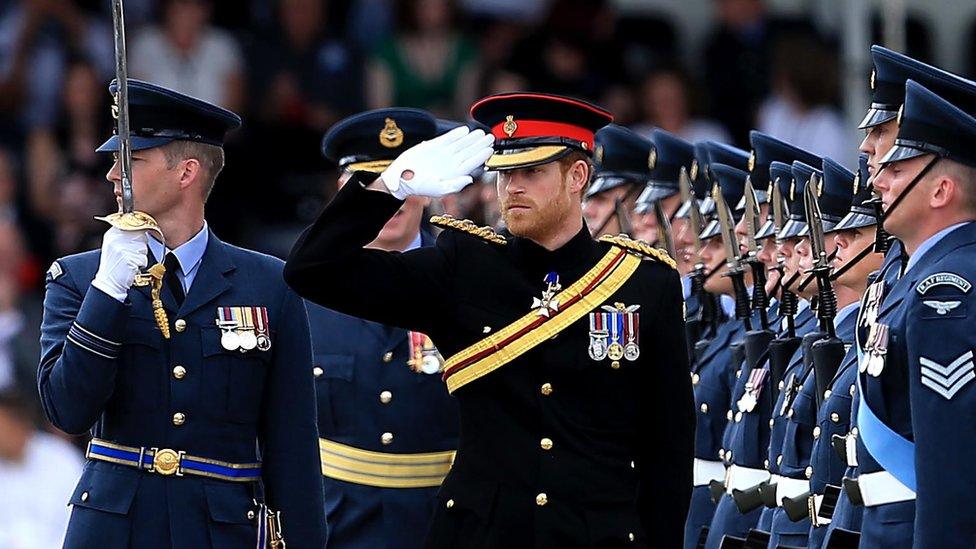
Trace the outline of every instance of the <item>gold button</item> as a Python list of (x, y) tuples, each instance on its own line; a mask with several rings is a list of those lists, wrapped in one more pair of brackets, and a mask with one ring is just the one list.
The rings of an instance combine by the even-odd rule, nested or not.
[(628, 540), (632, 542), (636, 540), (635, 535), (634, 533), (629, 533), (628, 536)]
[(737, 379), (741, 377), (742, 371), (741, 369), (740, 369), (736, 371), (736, 377)]
[(726, 415), (727, 421), (732, 421), (733, 419), (733, 412), (730, 408), (730, 410), (728, 410)]
[(814, 439), (818, 439), (821, 433), (821, 428), (818, 426), (813, 428), (813, 435)]
[(787, 418), (792, 418), (794, 414), (794, 410), (791, 408), (787, 413)]
[(832, 412), (830, 416), (831, 421), (835, 423), (839, 423), (840, 419), (840, 415), (836, 412)]
[(186, 368), (181, 365), (178, 365), (173, 368), (173, 375), (175, 379), (180, 380), (184, 378), (186, 374)]
[(778, 389), (781, 390), (783, 390), (785, 386), (785, 382), (784, 381), (780, 381), (778, 385)]
[(813, 471), (812, 466), (807, 466), (805, 470), (805, 475), (808, 480), (812, 477)]
[(692, 375), (692, 381), (693, 385), (697, 385), (700, 381), (700, 377), (699, 374), (695, 373), (693, 374)]
[(87, 501), (89, 497), (89, 493), (86, 491), (82, 493), (80, 497), (81, 501), (83, 502)]
[(184, 424), (186, 420), (185, 414), (181, 412), (178, 412), (173, 415), (172, 421), (175, 426), (180, 426)]
[(393, 352), (388, 352), (384, 354), (382, 359), (384, 363), (388, 363), (392, 360), (393, 356)]
[(701, 412), (703, 413), (707, 413), (708, 411), (708, 407), (707, 403), (702, 403), (700, 407)]
[(249, 510), (246, 514), (246, 518), (249, 520), (253, 520), (255, 517), (255, 513), (253, 510)]
[(763, 467), (768, 470), (769, 466), (769, 460), (765, 458)]
[(735, 422), (741, 422), (743, 413), (740, 411), (741, 412), (737, 412), (735, 416)]
[(618, 361), (612, 361), (610, 365), (610, 368), (616, 370), (620, 368), (620, 362)]
[(782, 455), (778, 455), (776, 459), (776, 463), (777, 465), (781, 465), (783, 460), (783, 456)]
[(450, 509), (454, 507), (455, 503), (453, 499), (449, 499), (446, 503), (445, 505), (447, 509)]
[(185, 331), (186, 327), (186, 321), (183, 319), (177, 319), (175, 322), (175, 327), (176, 331), (181, 333)]
[(553, 446), (553, 442), (551, 439), (547, 438), (543, 438), (540, 442), (540, 447), (544, 450), (550, 450)]
[(853, 427), (850, 432), (854, 437), (857, 437), (859, 433), (859, 431), (857, 427)]
[(824, 393), (824, 398), (825, 400), (831, 397), (832, 392), (830, 389), (826, 389)]
[(637, 468), (636, 467), (636, 465), (634, 461), (631, 461), (630, 463), (630, 467), (633, 469)]
[(392, 443), (394, 436), (391, 432), (386, 432), (381, 435), (381, 443), (384, 445), (388, 445)]
[(774, 427), (775, 421), (774, 419), (770, 419), (768, 423), (769, 427), (770, 428), (772, 429)]
[(386, 404), (390, 403), (392, 399), (392, 392), (388, 391), (389, 390), (385, 390), (380, 393), (380, 394), (379, 398), (381, 403)]
[(547, 504), (548, 503), (548, 499), (546, 494), (545, 493), (541, 493), (536, 496), (536, 504), (539, 506), (543, 506)]
[(720, 449), (718, 453), (719, 457), (724, 460), (725, 458), (725, 451), (724, 449)]
[(547, 396), (548, 396), (553, 392), (553, 388), (551, 384), (549, 383), (544, 383), (541, 387), (540, 391), (542, 395)]
[(319, 377), (323, 375), (324, 371), (322, 367), (317, 366), (313, 368), (313, 374), (315, 377)]
[(850, 396), (854, 397), (856, 390), (856, 385), (854, 384), (853, 383), (850, 387), (849, 392)]

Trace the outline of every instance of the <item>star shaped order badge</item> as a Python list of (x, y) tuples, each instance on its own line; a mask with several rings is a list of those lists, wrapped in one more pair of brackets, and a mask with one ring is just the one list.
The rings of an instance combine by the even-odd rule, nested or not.
[(561, 290), (558, 273), (550, 272), (545, 276), (544, 281), (546, 288), (542, 293), (542, 298), (534, 297), (532, 304), (532, 309), (535, 309), (539, 316), (549, 317), (553, 313), (557, 312), (559, 304), (554, 295)]

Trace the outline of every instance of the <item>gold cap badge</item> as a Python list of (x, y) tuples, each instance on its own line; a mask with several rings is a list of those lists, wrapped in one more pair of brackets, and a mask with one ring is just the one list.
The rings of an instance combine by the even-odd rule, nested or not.
[(692, 180), (697, 179), (698, 173), (698, 163), (697, 159), (693, 159), (693, 160), (690, 167), (690, 171), (689, 175)]
[(384, 127), (379, 134), (379, 140), (381, 145), (387, 148), (394, 148), (399, 146), (403, 143), (404, 137), (404, 133), (397, 125), (394, 119), (390, 118), (386, 118)]
[(853, 192), (856, 196), (860, 188), (861, 178), (861, 172), (859, 171), (855, 174), (853, 184)]
[(651, 171), (656, 167), (657, 155), (656, 148), (652, 145), (649, 152), (648, 159), (648, 167)]
[(756, 154), (755, 150), (751, 150), (750, 155), (748, 161), (748, 171), (751, 172), (754, 170), (756, 162)]
[(508, 115), (505, 122), (503, 126), (503, 130), (508, 137), (512, 137), (517, 130), (518, 126), (514, 119), (514, 115)]
[(598, 145), (594, 152), (594, 163), (600, 164), (603, 162), (604, 148), (602, 145)]
[(876, 88), (876, 71), (873, 67), (870, 76), (870, 88), (873, 92)]

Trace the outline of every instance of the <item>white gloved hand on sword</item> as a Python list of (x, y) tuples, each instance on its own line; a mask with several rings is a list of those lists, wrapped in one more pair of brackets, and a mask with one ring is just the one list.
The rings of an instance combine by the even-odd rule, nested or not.
[(400, 154), (380, 176), (383, 183), (393, 196), (401, 200), (416, 195), (436, 198), (457, 192), (472, 182), (471, 172), (484, 165), (493, 152), (492, 145), (495, 137), (479, 129), (472, 131), (462, 126), (433, 139), (419, 143)]

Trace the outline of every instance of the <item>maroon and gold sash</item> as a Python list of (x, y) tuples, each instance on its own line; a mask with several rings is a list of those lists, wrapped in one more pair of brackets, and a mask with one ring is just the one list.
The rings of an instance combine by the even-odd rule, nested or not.
[(568, 288), (556, 295), (555, 300), (559, 305), (558, 310), (545, 317), (534, 310), (497, 332), (479, 341), (450, 357), (445, 363), (444, 376), (449, 392), (453, 393), (459, 388), (488, 374), (509, 363), (565, 329), (597, 307), (617, 291), (633, 274), (641, 263), (641, 257), (615, 244), (596, 265)]

